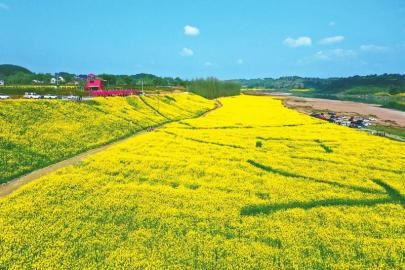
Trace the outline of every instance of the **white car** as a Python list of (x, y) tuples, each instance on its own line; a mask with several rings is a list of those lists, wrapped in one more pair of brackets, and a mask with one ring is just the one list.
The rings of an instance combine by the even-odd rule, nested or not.
[(66, 97), (68, 99), (66, 100), (71, 100), (75, 101), (79, 100), (79, 96), (70, 95)]
[(45, 99), (57, 99), (57, 96), (55, 95), (47, 94), (42, 97)]
[(40, 99), (41, 97), (41, 96), (33, 92), (26, 92), (23, 97), (25, 98), (32, 99)]
[(0, 94), (0, 99), (8, 99), (11, 97), (5, 94)]

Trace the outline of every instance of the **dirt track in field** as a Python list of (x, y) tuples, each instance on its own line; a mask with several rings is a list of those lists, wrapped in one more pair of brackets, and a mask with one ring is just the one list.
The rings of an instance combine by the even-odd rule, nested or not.
[(14, 179), (4, 184), (0, 185), (0, 198), (4, 197), (8, 195), (23, 185), (42, 176), (46, 175), (59, 169), (72, 165), (78, 164), (82, 160), (89, 156), (105, 150), (117, 144), (121, 143), (134, 137), (142, 134), (147, 132), (143, 130), (135, 134), (130, 137), (120, 140), (114, 142), (88, 151), (80, 154), (68, 159), (59, 162), (37, 170), (27, 174)]
[[(5, 197), (13, 192), (22, 186), (32, 181), (50, 173), (65, 167), (72, 165), (78, 164), (79, 162), (87, 157), (105, 150), (113, 146), (121, 143), (125, 141), (141, 135), (147, 132), (147, 130), (142, 130), (134, 134), (129, 137), (104, 145), (85, 152), (65, 160), (61, 161), (40, 169), (31, 172), (22, 176), (16, 178), (6, 183), (0, 185), (0, 199)], [(202, 117), (215, 110), (223, 106), (218, 100), (216, 100), (216, 106), (200, 115), (192, 118), (196, 118)], [(163, 128), (167, 123), (158, 126), (153, 129)], [(188, 118), (170, 122), (172, 123), (188, 119), (192, 119), (191, 118)]]
[(290, 97), (284, 98), (284, 103), (287, 107), (292, 108), (305, 113), (309, 113), (314, 110), (323, 110), (332, 111), (337, 113), (358, 114), (356, 115), (371, 116), (377, 118), (377, 123), (384, 125), (397, 125), (405, 128), (405, 112), (400, 111), (391, 109), (383, 108), (377, 106), (372, 104), (360, 103), (347, 101), (333, 100), (312, 98)]

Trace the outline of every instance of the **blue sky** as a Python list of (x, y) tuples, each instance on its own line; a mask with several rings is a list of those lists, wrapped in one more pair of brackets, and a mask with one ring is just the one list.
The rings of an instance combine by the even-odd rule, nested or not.
[(185, 78), (216, 76), (223, 79), (240, 78), (275, 77), (287, 75), (313, 76), (322, 77), (388, 73), (405, 73), (405, 0), (349, 0), (331, 1), (325, 0), (291, 1), (247, 0), (243, 1), (211, 0), (186, 1), (180, 0), (123, 0), (117, 1), (63, 0), (0, 0), (0, 63), (11, 63), (25, 66), (36, 72), (55, 72), (133, 74), (145, 72), (163, 76), (178, 76)]

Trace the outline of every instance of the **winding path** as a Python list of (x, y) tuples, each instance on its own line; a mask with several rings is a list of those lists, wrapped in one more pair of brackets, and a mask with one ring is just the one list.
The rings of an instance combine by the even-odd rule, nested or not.
[[(68, 166), (78, 164), (82, 160), (89, 156), (105, 150), (113, 146), (121, 143), (143, 134), (148, 131), (144, 129), (131, 135), (130, 136), (96, 148), (87, 151), (70, 158), (53, 164), (43, 168), (35, 170), (29, 173), (16, 178), (6, 183), (0, 185), (0, 199), (5, 197), (13, 192), (22, 186), (36, 179), (55, 171)], [(223, 106), (218, 100), (215, 100), (215, 107), (206, 111), (203, 113), (196, 116), (172, 121), (164, 123), (154, 127), (154, 129), (161, 128), (170, 123), (178, 122), (180, 121), (202, 117), (215, 110)]]

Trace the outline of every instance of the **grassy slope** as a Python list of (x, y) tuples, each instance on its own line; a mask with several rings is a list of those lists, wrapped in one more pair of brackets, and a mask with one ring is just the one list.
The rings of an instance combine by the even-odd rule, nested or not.
[[(404, 262), (403, 249), (405, 243), (404, 198), (405, 187), (404, 144), (320, 121), (284, 108), (280, 102), (266, 97), (243, 96), (222, 99), (223, 107), (204, 117), (171, 124), (163, 129), (137, 137), (89, 158), (79, 165), (66, 168), (31, 183), (0, 202), (0, 268), (16, 267), (50, 269), (56, 267), (70, 269), (276, 269), (284, 268), (321, 269), (367, 269), (386, 268), (399, 269)], [(261, 141), (261, 147), (256, 147), (257, 141)]]
[(303, 92), (291, 91), (295, 95), (306, 97), (311, 97), (331, 99), (346, 100), (350, 101), (370, 103), (375, 104), (379, 104), (386, 108), (397, 109), (395, 110), (405, 111), (405, 105), (404, 92), (399, 93), (394, 95), (389, 95), (389, 89), (384, 88), (380, 87), (352, 87), (339, 92), (334, 93), (330, 93), (322, 91)]
[(388, 126), (374, 125), (369, 128), (377, 131), (381, 131), (384, 132), (398, 136), (399, 136), (405, 139), (405, 128), (402, 127)]
[[(172, 111), (168, 117), (164, 117), (148, 106), (139, 97), (117, 98), (98, 98), (93, 101), (80, 103), (56, 100), (48, 101), (42, 100), (38, 101), (28, 100), (6, 100), (0, 101), (0, 183), (24, 173), (95, 147), (130, 135), (146, 127), (160, 124), (166, 122), (194, 116), (200, 114), (213, 106), (213, 102), (194, 95), (181, 95), (161, 96), (161, 109)], [(158, 97), (143, 97), (146, 102), (154, 104)]]
[(0, 64), (0, 75), (7, 76), (20, 72), (27, 73), (32, 73), (31, 71), (21, 66), (14, 65), (10, 64)]

